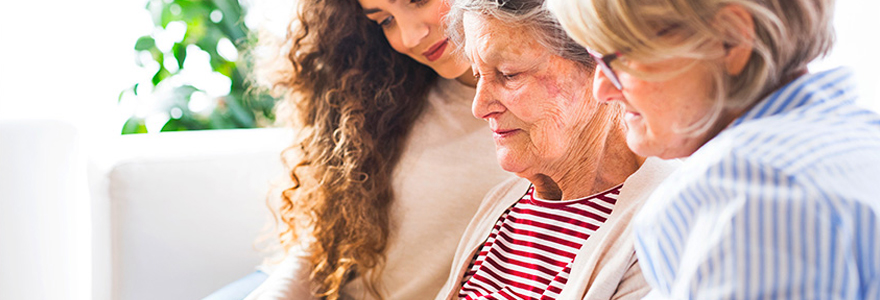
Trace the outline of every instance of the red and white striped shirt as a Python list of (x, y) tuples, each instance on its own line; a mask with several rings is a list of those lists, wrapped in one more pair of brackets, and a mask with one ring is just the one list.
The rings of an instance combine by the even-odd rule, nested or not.
[(575, 200), (557, 201), (542, 200), (534, 197), (534, 187), (530, 187), (526, 194), (500, 217), (489, 236), (473, 260), (470, 268), (464, 277), (459, 295), (459, 299), (555, 299), (567, 281), (572, 263), (578, 251), (590, 236), (604, 223), (611, 213), (622, 186), (620, 185), (611, 189), (588, 197)]

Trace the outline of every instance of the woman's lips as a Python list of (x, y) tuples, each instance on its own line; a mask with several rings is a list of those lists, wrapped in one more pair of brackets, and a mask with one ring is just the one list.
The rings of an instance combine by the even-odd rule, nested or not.
[(517, 129), (500, 129), (498, 130), (493, 130), (493, 136), (497, 139), (501, 139), (509, 137), (515, 134), (520, 131)]
[(422, 53), (428, 60), (433, 62), (441, 57), (444, 51), (448, 44), (448, 38), (438, 42), (429, 48), (429, 49)]
[(624, 117), (625, 121), (630, 122), (636, 121), (640, 119), (641, 117), (642, 116), (638, 113), (637, 113), (630, 111), (626, 111)]

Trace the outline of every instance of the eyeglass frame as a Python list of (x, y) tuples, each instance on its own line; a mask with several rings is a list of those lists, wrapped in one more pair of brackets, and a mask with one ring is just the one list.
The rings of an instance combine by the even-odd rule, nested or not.
[[(596, 62), (606, 76), (619, 91), (623, 89), (621, 81), (615, 71), (611, 68), (610, 63), (617, 59), (623, 55), (622, 51), (618, 51), (607, 55), (603, 55), (587, 47), (584, 47), (588, 53)], [(657, 32), (655, 36), (659, 37), (667, 34), (671, 31), (679, 28), (681, 24), (673, 24)]]
[(620, 80), (615, 71), (611, 68), (610, 63), (621, 56), (623, 54), (619, 51), (608, 55), (603, 55), (589, 48), (585, 48), (588, 53), (596, 62), (599, 67), (602, 71), (615, 87), (619, 90), (623, 90), (622, 84)]

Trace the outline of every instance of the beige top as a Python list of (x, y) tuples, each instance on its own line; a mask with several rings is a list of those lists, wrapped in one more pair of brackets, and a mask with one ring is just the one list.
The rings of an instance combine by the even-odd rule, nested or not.
[[(471, 116), (470, 108), (475, 90), (456, 81), (441, 78), (436, 86), (429, 92), (426, 110), (415, 123), (401, 159), (394, 172), (393, 185), (395, 196), (391, 213), (392, 226), (386, 257), (386, 266), (381, 276), (382, 289), (386, 299), (429, 299), (438, 292), (446, 279), (456, 246), (465, 228), (479, 206), (482, 198), (492, 187), (513, 176), (500, 168), (497, 162), (491, 132), (485, 122)], [(271, 273), (269, 278), (246, 299), (308, 299), (307, 270), (303, 268), (303, 261), (292, 255), (286, 259)], [(373, 299), (367, 293), (360, 277), (343, 287), (343, 297), (353, 299)]]
[[(651, 290), (641, 274), (633, 246), (630, 221), (656, 186), (681, 163), (677, 161), (666, 161), (655, 158), (648, 158), (642, 166), (625, 181), (612, 212), (606, 221), (583, 245), (576, 255), (567, 283), (559, 295), (559, 299), (639, 299)], [(487, 195), (474, 218), (466, 229), (457, 249), (449, 277), (436, 299), (458, 299), (457, 295), (462, 285), (461, 281), (476, 253), (490, 234), (499, 217), (526, 193), (530, 185), (529, 181), (519, 178), (514, 178), (499, 185)]]

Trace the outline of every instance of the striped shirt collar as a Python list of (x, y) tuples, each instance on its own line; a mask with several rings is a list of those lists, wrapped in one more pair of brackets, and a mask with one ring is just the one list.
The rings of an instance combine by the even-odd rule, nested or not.
[(748, 121), (764, 118), (783, 113), (802, 107), (821, 102), (829, 101), (840, 102), (854, 102), (853, 93), (847, 92), (855, 88), (855, 81), (852, 70), (845, 67), (841, 67), (813, 74), (806, 74), (789, 83), (762, 100), (751, 109), (734, 121), (730, 127), (734, 127)]

